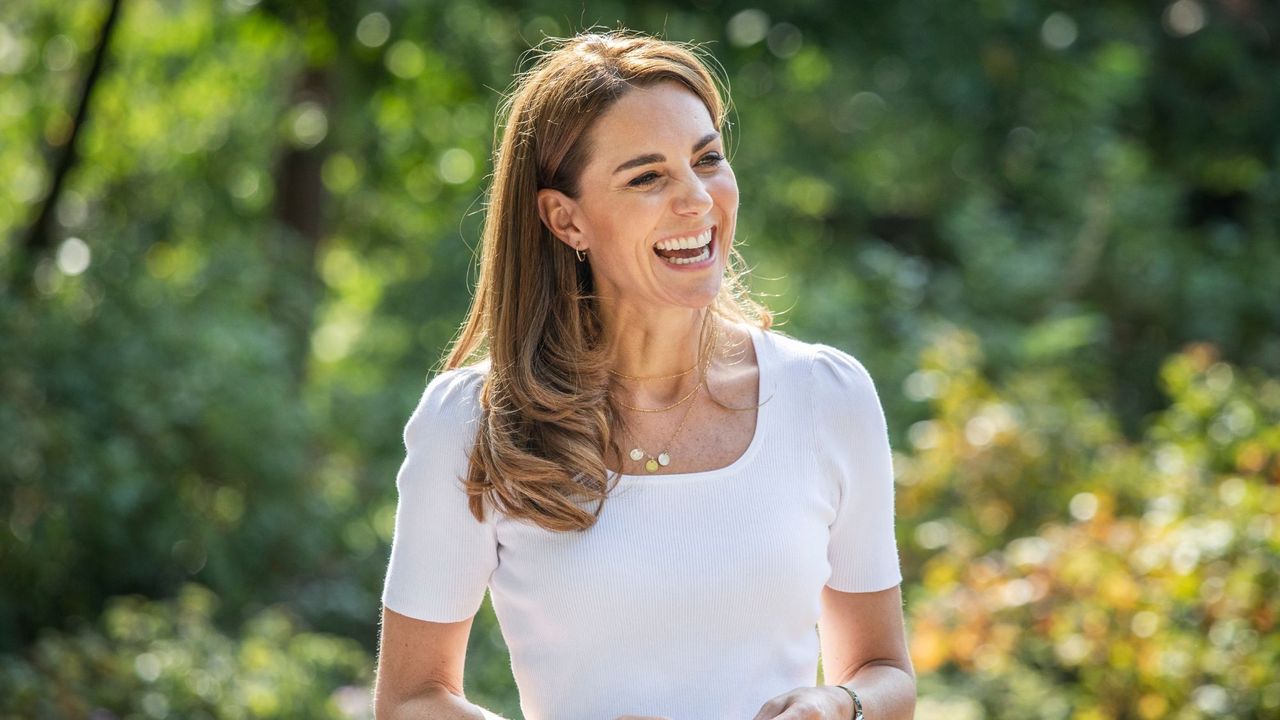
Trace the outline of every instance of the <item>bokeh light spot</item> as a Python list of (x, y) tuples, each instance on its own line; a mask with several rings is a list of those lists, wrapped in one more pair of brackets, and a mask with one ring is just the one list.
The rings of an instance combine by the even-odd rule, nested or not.
[(353, 159), (347, 153), (336, 153), (325, 160), (322, 170), (322, 178), (327, 188), (334, 193), (343, 194), (353, 189), (360, 180), (361, 172)]
[(441, 179), (450, 184), (459, 184), (464, 183), (470, 179), (474, 173), (475, 163), (470, 153), (460, 148), (451, 148), (442, 154), (439, 164), (439, 171)]
[(976, 447), (986, 446), (994, 439), (997, 429), (995, 423), (989, 418), (983, 415), (979, 415), (970, 419), (965, 426), (965, 437), (968, 443)]
[(909, 375), (904, 381), (903, 386), (904, 392), (908, 398), (914, 401), (926, 401), (934, 399), (940, 396), (945, 386), (947, 378), (944, 374), (936, 370), (917, 370)]
[(292, 139), (295, 143), (304, 148), (311, 148), (322, 142), (327, 135), (328, 129), (328, 118), (323, 108), (317, 103), (313, 101), (306, 101), (299, 104), (294, 108), (290, 124)]
[(1211, 716), (1224, 716), (1230, 708), (1230, 697), (1224, 688), (1215, 684), (1207, 684), (1196, 688), (1192, 694), (1192, 702), (1203, 712)]
[(52, 72), (59, 72), (67, 70), (73, 66), (77, 52), (77, 46), (71, 38), (60, 33), (49, 39), (44, 48), (44, 61), (46, 68)]
[(1041, 38), (1046, 46), (1055, 50), (1063, 50), (1071, 46), (1077, 38), (1078, 30), (1076, 22), (1067, 13), (1055, 12), (1048, 16), (1041, 27)]
[(23, 70), (30, 55), (30, 42), (21, 37), (14, 34), (4, 23), (0, 22), (0, 73), (7, 74), (15, 74)]
[(408, 40), (400, 40), (393, 44), (388, 51), (385, 60), (388, 70), (398, 77), (405, 79), (412, 79), (421, 74), (425, 68), (426, 62), (424, 53), (416, 44)]
[(1135, 614), (1131, 622), (1131, 628), (1135, 635), (1139, 637), (1145, 638), (1153, 636), (1159, 627), (1159, 616), (1153, 612), (1144, 610)]
[(147, 652), (138, 655), (135, 659), (134, 664), (135, 673), (139, 679), (146, 683), (151, 683), (156, 681), (159, 677), (161, 673), (161, 664), (159, 658), (153, 653)]
[(857, 93), (837, 106), (833, 112), (832, 121), (834, 127), (843, 132), (852, 132), (870, 129), (876, 125), (884, 115), (887, 105), (881, 96), (873, 92), (864, 91)]
[(8, 189), (12, 198), (22, 203), (31, 203), (40, 200), (47, 190), (46, 184), (47, 176), (42, 167), (33, 163), (19, 162)]
[(391, 25), (387, 17), (382, 12), (373, 12), (363, 17), (357, 25), (356, 32), (357, 40), (362, 44), (371, 48), (381, 47), (389, 38), (391, 30)]
[(1069, 511), (1072, 517), (1078, 521), (1087, 521), (1091, 519), (1096, 515), (1099, 505), (1097, 496), (1092, 493), (1084, 492), (1074, 495), (1069, 502)]
[(1162, 17), (1163, 25), (1168, 33), (1176, 37), (1184, 37), (1196, 33), (1204, 27), (1206, 20), (1206, 15), (1203, 7), (1198, 0), (1177, 0), (1166, 7)]
[(84, 241), (77, 237), (69, 237), (60, 244), (57, 253), (57, 264), (59, 271), (68, 276), (75, 276), (81, 274), (89, 267), (91, 259), (90, 249)]
[(916, 528), (915, 539), (918, 545), (927, 550), (932, 550), (940, 548), (948, 544), (951, 539), (950, 527), (945, 521), (933, 520), (922, 523)]
[(785, 59), (794, 56), (801, 48), (803, 44), (803, 36), (799, 28), (789, 23), (778, 23), (767, 32), (767, 45), (769, 49), (775, 56)]
[(738, 47), (747, 47), (760, 42), (766, 37), (769, 27), (769, 20), (767, 14), (758, 9), (745, 9), (733, 15), (727, 22), (726, 30), (730, 43)]
[(942, 433), (935, 420), (923, 420), (912, 424), (908, 430), (908, 438), (914, 448), (923, 450), (935, 447)]
[(88, 215), (88, 204), (80, 193), (69, 189), (63, 191), (59, 198), (55, 211), (55, 215), (58, 222), (65, 227), (76, 227), (84, 224)]

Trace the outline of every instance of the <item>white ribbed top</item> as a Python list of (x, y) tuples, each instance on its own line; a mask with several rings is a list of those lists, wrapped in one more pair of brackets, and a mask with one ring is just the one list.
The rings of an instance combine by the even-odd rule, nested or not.
[(823, 584), (848, 592), (880, 591), (901, 582), (893, 518), (893, 471), (884, 415), (872, 379), (858, 360), (836, 349), (753, 328), (751, 332), (760, 368), (760, 397), (755, 436), (742, 456), (724, 469), (656, 476), (623, 475), (593, 528), (580, 533), (553, 533), (489, 510), (484, 524), (470, 514), (461, 485), (477, 426), (484, 365), (444, 372), (431, 381), (403, 431), (407, 453), (398, 475), (399, 505), (382, 602), (397, 612), (420, 619), (449, 623), (475, 615), (487, 586), (506, 642), (525, 720), (609, 720), (623, 714), (664, 716), (677, 720), (752, 717), (768, 698), (815, 682), (819, 648), (816, 630)]

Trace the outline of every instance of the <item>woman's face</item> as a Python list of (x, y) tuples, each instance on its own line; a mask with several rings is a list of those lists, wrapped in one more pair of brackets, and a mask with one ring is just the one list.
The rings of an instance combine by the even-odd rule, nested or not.
[(608, 299), (648, 306), (702, 308), (711, 304), (719, 291), (734, 233), (738, 201), (737, 181), (725, 158), (723, 142), (701, 100), (681, 84), (670, 81), (628, 91), (597, 120), (587, 135), (589, 157), (579, 182), (580, 196), (573, 200), (555, 190), (539, 191), (539, 205), (544, 221), (562, 241), (587, 252), (598, 294)]

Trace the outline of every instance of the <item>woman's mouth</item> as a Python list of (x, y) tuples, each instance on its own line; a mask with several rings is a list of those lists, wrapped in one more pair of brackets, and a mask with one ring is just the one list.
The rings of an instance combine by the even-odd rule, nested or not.
[(713, 258), (715, 249), (715, 226), (711, 226), (698, 233), (678, 238), (672, 238), (661, 241), (654, 246), (654, 253), (668, 265), (681, 268), (700, 267), (708, 263)]

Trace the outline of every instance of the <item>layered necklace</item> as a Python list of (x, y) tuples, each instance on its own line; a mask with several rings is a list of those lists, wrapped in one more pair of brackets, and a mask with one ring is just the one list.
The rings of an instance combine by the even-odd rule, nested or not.
[[(706, 384), (706, 375), (717, 344), (719, 329), (718, 324), (712, 323), (711, 338), (699, 363), (684, 371), (668, 375), (646, 377), (632, 376), (610, 371), (615, 377), (635, 381), (667, 380), (685, 376), (696, 370), (700, 370), (698, 381), (688, 393), (673, 404), (659, 408), (642, 408), (629, 405), (617, 399), (620, 406), (634, 411), (648, 413), (658, 413), (670, 411), (693, 400)], [(680, 422), (657, 453), (651, 453), (639, 446), (633, 447), (628, 454), (631, 460), (643, 463), (644, 468), (651, 473), (655, 472), (661, 467), (668, 467), (672, 460), (669, 448), (685, 425), (696, 402), (691, 402), (685, 409)]]

